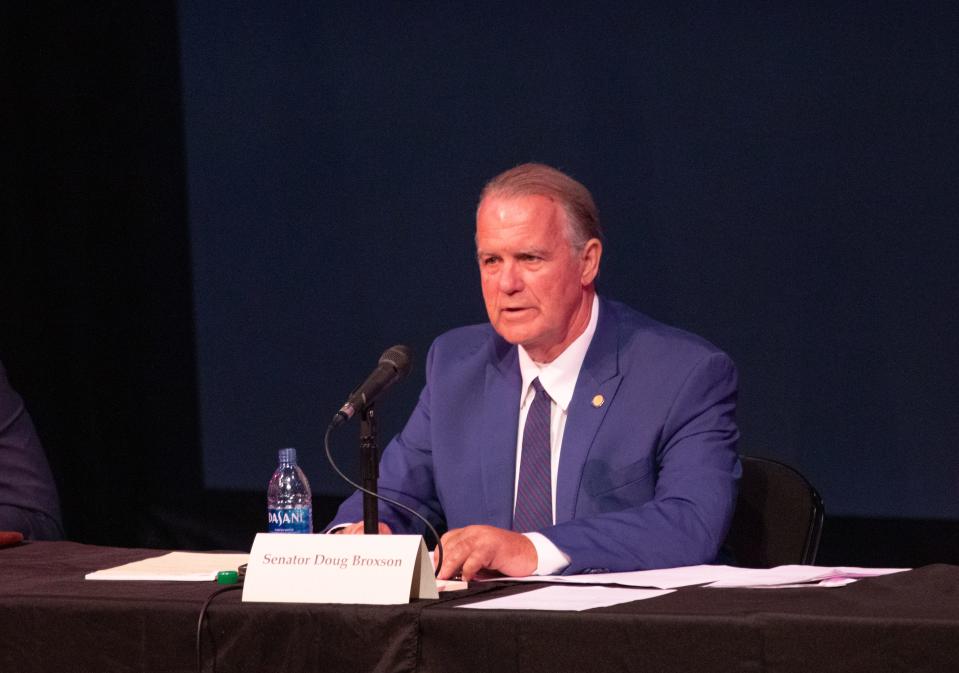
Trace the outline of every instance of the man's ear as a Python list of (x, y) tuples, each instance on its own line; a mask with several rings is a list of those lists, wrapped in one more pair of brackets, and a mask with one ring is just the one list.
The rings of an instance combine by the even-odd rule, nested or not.
[(602, 242), (596, 238), (591, 238), (584, 246), (580, 256), (583, 267), (581, 278), (581, 284), (585, 287), (593, 283), (598, 275), (602, 253)]

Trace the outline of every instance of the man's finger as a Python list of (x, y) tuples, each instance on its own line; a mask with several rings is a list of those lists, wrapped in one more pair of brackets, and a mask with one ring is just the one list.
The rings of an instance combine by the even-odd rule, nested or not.
[[(346, 526), (337, 532), (340, 534), (364, 534), (365, 530), (365, 524), (362, 522), (356, 522)], [(382, 522), (378, 522), (378, 528), (379, 534), (392, 534), (390, 527), (386, 524)]]
[(460, 569), (462, 562), (462, 554), (455, 541), (455, 536), (453, 542), (448, 541), (446, 534), (441, 540), (443, 545), (443, 555), (442, 564), (438, 578), (441, 579), (450, 579), (454, 577)]
[(469, 581), (475, 577), (478, 572), (488, 566), (488, 560), (484, 559), (485, 555), (476, 550), (471, 554), (462, 565), (461, 574), (463, 580)]

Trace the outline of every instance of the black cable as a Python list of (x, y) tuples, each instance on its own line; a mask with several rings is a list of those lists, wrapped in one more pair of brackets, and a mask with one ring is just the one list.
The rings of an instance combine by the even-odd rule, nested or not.
[(431, 532), (436, 542), (437, 560), (434, 576), (438, 576), (443, 564), (443, 548), (438, 533), (431, 523), (422, 515), (406, 505), (397, 501), (364, 488), (345, 475), (336, 464), (332, 456), (330, 445), (330, 437), (335, 426), (332, 422), (327, 428), (324, 439), (324, 446), (327, 460), (336, 473), (347, 483), (363, 493), (367, 493), (385, 502), (405, 510), (420, 519)]
[(208, 596), (203, 605), (199, 614), (196, 635), (196, 649), (197, 673), (202, 673), (203, 669), (202, 652), (202, 628), (207, 610), (212, 601), (216, 596), (229, 591), (238, 590), (243, 588), (243, 584), (234, 584), (221, 587), (217, 589)]

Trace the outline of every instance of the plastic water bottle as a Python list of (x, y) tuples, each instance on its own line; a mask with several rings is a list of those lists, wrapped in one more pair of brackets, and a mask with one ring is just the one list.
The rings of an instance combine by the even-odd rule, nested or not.
[(310, 485), (302, 469), (297, 466), (296, 448), (283, 448), (278, 451), (279, 464), (269, 483), (267, 496), (268, 514), (268, 532), (273, 533), (301, 533), (308, 534), (313, 532), (312, 519), (312, 502)]

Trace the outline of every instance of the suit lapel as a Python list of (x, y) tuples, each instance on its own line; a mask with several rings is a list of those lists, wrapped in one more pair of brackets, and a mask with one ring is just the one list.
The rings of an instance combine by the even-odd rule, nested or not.
[(509, 529), (512, 524), (512, 516), (516, 462), (516, 435), (518, 426), (521, 379), (516, 348), (495, 336), (491, 347), (492, 355), (486, 367), (482, 433), (478, 443), (481, 448), (483, 480), (482, 484), (487, 512), (486, 520), (493, 526)]
[[(567, 420), (564, 432), (557, 479), (556, 512), (557, 523), (573, 519), (583, 471), (591, 446), (622, 379), (618, 366), (619, 334), (618, 323), (607, 302), (600, 300), (597, 327), (583, 363), (568, 410)], [(597, 396), (602, 396), (602, 402), (597, 406)]]

